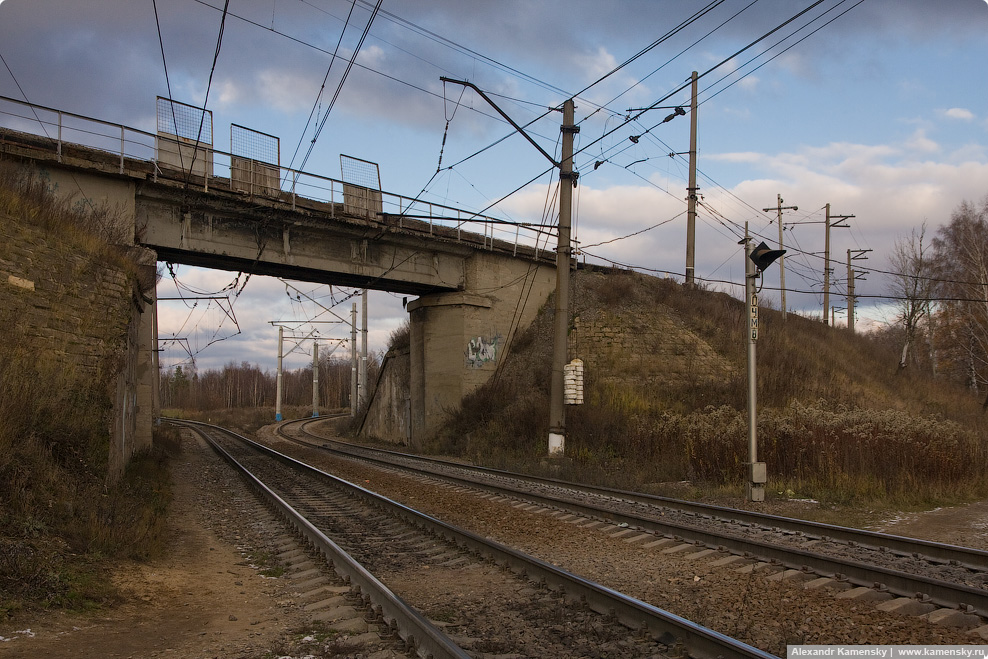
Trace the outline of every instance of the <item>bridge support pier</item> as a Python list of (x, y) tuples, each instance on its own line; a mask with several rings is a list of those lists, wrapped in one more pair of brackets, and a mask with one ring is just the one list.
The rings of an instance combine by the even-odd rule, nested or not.
[(473, 255), (464, 263), (464, 290), (426, 294), (410, 302), (406, 307), (410, 315), (410, 362), (411, 446), (417, 448), (440, 428), (448, 414), (458, 409), (466, 396), (488, 381), (506, 355), (515, 332), (528, 326), (556, 285), (553, 267), (522, 259), (506, 259), (495, 254), (481, 252)]
[(492, 328), (489, 316), (491, 301), (483, 296), (462, 292), (423, 295), (406, 306), (410, 314), (410, 354), (411, 446), (420, 449), (422, 441), (437, 430), (444, 417), (459, 406), (464, 396), (486, 382), (496, 367), (499, 344), (503, 341)]

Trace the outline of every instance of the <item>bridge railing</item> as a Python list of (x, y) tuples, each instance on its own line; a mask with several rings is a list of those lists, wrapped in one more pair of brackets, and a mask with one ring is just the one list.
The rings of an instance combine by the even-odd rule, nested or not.
[[(155, 176), (175, 176), (158, 159), (159, 145), (166, 137), (156, 133), (83, 115), (0, 96), (0, 126), (39, 136), (61, 161), (66, 148), (76, 145), (98, 150), (119, 159), (120, 173), (124, 173), (129, 161), (142, 161), (151, 164)], [(418, 231), (481, 245), (484, 249), (509, 248), (516, 254), (521, 246), (533, 250), (536, 258), (555, 247), (554, 229), (537, 223), (519, 223), (417, 198), (381, 191), (381, 218), (368, 218), (409, 231)], [(280, 171), (280, 188), (274, 195), (272, 190), (258, 190), (257, 194), (287, 200), (294, 206), (307, 201), (326, 204), (326, 210), (331, 216), (345, 207), (344, 183), (340, 180), (281, 166)], [(205, 190), (219, 181), (229, 181), (236, 156), (209, 145), (203, 151), (212, 157), (212, 175), (187, 177), (190, 184), (201, 184)], [(240, 157), (236, 167), (243, 167)], [(264, 162), (258, 166), (271, 167)]]

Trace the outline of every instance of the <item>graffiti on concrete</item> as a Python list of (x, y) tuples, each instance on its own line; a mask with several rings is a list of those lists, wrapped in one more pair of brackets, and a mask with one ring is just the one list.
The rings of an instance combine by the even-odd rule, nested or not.
[(496, 361), (498, 348), (501, 337), (497, 334), (490, 337), (478, 336), (469, 340), (465, 356), (467, 366), (471, 368), (481, 368), (487, 363)]

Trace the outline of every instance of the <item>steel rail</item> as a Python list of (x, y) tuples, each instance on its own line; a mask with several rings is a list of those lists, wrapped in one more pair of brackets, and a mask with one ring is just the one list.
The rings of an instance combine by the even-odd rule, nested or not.
[[(367, 447), (311, 435), (319, 440), (357, 449), (404, 459), (414, 459), (425, 463), (503, 478), (508, 478), (545, 486), (552, 486), (649, 505), (660, 506), (690, 514), (760, 526), (767, 529), (781, 528), (813, 538), (836, 541), (887, 550), (902, 556), (922, 555), (934, 561), (957, 564), (974, 570), (988, 571), (988, 551), (908, 537), (768, 514), (617, 489), (600, 486), (589, 485), (454, 462), (371, 447)], [(303, 432), (306, 423), (302, 423)], [(445, 474), (433, 472), (441, 476)]]
[[(304, 537), (325, 557), (335, 572), (346, 578), (359, 589), (359, 593), (366, 595), (374, 605), (378, 606), (383, 617), (394, 621), (398, 634), (421, 658), (446, 659), (469, 659), (470, 655), (463, 650), (415, 609), (398, 596), (279, 496), (197, 426), (206, 424), (183, 421), (175, 423), (198, 433), (227, 462)], [(244, 439), (217, 426), (208, 426), (212, 430), (225, 432), (239, 439)]]
[(551, 564), (463, 529), (456, 527), (260, 444), (224, 429), (219, 429), (267, 455), (300, 470), (333, 482), (373, 504), (406, 521), (471, 553), (488, 557), (497, 564), (529, 579), (543, 582), (564, 592), (567, 597), (576, 597), (596, 613), (612, 616), (630, 629), (648, 632), (667, 645), (682, 645), (694, 659), (774, 659), (775, 656), (669, 612), (573, 574)]
[[(717, 534), (672, 522), (664, 522), (614, 511), (590, 504), (581, 503), (555, 497), (457, 477), (449, 474), (423, 470), (442, 479), (455, 482), (461, 485), (503, 495), (507, 491), (518, 497), (550, 507), (590, 517), (603, 519), (675, 538), (686, 539), (698, 545), (778, 564), (786, 568), (801, 570), (807, 568), (821, 575), (851, 582), (859, 586), (887, 588), (889, 592), (902, 597), (928, 596), (935, 605), (948, 608), (960, 607), (967, 612), (969, 606), (981, 617), (988, 618), (988, 590), (980, 589), (845, 559), (835, 558), (800, 549), (780, 547), (770, 543)], [(377, 458), (357, 456), (364, 459), (391, 466), (402, 466)], [(327, 451), (347, 454), (349, 452), (322, 446)], [(510, 473), (487, 470), (500, 476), (513, 477)], [(464, 465), (443, 461), (446, 466), (459, 467)], [(617, 490), (611, 490), (609, 496), (620, 498)], [(387, 452), (405, 457), (419, 457), (392, 452)], [(552, 481), (556, 485), (561, 485), (563, 481)], [(370, 449), (377, 453), (381, 449)]]

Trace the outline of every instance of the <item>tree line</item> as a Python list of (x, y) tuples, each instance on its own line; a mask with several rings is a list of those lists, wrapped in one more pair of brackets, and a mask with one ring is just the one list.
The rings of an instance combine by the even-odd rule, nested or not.
[[(263, 371), (256, 365), (243, 361), (239, 365), (232, 361), (219, 370), (212, 369), (201, 371), (188, 364), (160, 370), (159, 383), (162, 408), (166, 409), (207, 410), (233, 408), (274, 407), (276, 403), (277, 372)], [(348, 408), (350, 403), (352, 365), (349, 359), (330, 356), (319, 359), (319, 406), (326, 409)], [(312, 405), (313, 371), (311, 365), (299, 369), (282, 371), (282, 405)], [(368, 381), (372, 387), (376, 379), (380, 359), (373, 353), (368, 356)]]
[(948, 222), (937, 229), (934, 236), (928, 237), (925, 224), (895, 242), (890, 259), (892, 275), (889, 290), (897, 305), (897, 330), (901, 344), (899, 369), (914, 368), (926, 369), (935, 376), (962, 383), (975, 393), (984, 396), (983, 407), (988, 411), (988, 195), (978, 203), (964, 201), (955, 208)]

